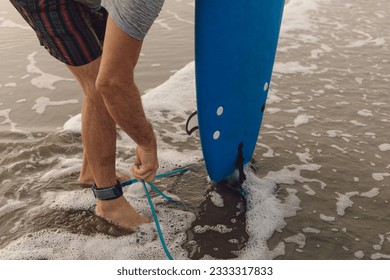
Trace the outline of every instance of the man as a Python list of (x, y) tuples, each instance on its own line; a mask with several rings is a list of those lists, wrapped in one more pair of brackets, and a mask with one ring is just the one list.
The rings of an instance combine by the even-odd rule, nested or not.
[(119, 0), (103, 1), (102, 5), (109, 11), (109, 17), (106, 10), (100, 6), (100, 0), (9, 0), (35, 31), (40, 42), (52, 56), (65, 63), (81, 85), (84, 92), (82, 112), (82, 133), (84, 153), (82, 168), (79, 179), (79, 183), (88, 183), (92, 178), (94, 182), (93, 189), (97, 201), (95, 210), (97, 215), (125, 229), (132, 230), (141, 224), (149, 221), (145, 216), (138, 214), (123, 196), (121, 187), (115, 173), (116, 129), (117, 124), (137, 143), (135, 164), (130, 169), (136, 179), (149, 181), (153, 180), (158, 167), (156, 139), (151, 125), (144, 113), (139, 92), (134, 81), (134, 69), (137, 63), (144, 37), (159, 13), (164, 0)]

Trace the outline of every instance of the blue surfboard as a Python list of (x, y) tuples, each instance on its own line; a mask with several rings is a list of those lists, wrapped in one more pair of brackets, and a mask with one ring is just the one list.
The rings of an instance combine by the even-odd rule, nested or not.
[(261, 124), (272, 73), (278, 40), (284, 5), (284, 0), (195, 0), (195, 63), (198, 121), (200, 138), (207, 171), (211, 179), (216, 182), (226, 179), (234, 173), (236, 169), (237, 158), (242, 155), (244, 164), (249, 162), (255, 148)]

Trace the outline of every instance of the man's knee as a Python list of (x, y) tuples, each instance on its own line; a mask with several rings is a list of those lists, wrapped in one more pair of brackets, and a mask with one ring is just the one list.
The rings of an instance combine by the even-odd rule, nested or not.
[(100, 61), (100, 57), (98, 59), (88, 64), (81, 66), (69, 66), (68, 64), (68, 67), (72, 73), (78, 81), (82, 88), (85, 94), (87, 94), (92, 91), (96, 91), (95, 89), (95, 85), (99, 70)]
[(135, 83), (133, 77), (133, 75), (123, 76), (112, 74), (113, 75), (100, 74), (100, 72), (96, 80), (95, 85), (96, 89), (100, 92), (103, 97), (108, 97), (114, 94), (130, 91), (135, 87)]

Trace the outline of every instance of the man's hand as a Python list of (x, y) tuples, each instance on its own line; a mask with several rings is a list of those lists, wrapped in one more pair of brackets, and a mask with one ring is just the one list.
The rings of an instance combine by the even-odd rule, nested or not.
[(131, 171), (134, 177), (139, 180), (144, 180), (149, 182), (153, 180), (156, 174), (158, 167), (159, 167), (157, 155), (157, 146), (153, 145), (152, 147), (147, 147), (137, 146), (136, 151), (136, 157), (135, 162), (131, 169)]

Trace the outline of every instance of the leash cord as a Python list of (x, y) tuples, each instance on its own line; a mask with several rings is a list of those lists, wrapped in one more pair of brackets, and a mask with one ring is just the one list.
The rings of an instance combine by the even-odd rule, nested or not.
[(169, 260), (173, 260), (173, 258), (170, 253), (168, 249), (162, 233), (161, 229), (156, 212), (154, 208), (153, 203), (152, 201), (149, 193), (144, 180), (142, 180), (142, 182), (149, 204), (153, 217), (160, 240), (160, 241), (165, 253)]
[[(190, 169), (188, 168), (182, 168), (180, 169), (176, 169), (172, 171), (165, 173), (156, 175), (155, 177), (156, 179), (165, 178), (176, 174), (183, 173), (184, 173)], [(138, 182), (138, 180), (136, 179), (132, 179), (124, 182), (122, 182), (122, 188), (125, 187), (126, 187), (134, 183)]]
[[(166, 255), (169, 260), (173, 260), (173, 258), (170, 253), (166, 244), (155, 209), (151, 198), (148, 189), (144, 180), (141, 180), (150, 207), (157, 231), (160, 241)], [(183, 173), (189, 170), (188, 168), (181, 168), (183, 169), (178, 169), (165, 173), (156, 175), (155, 178), (160, 179), (158, 178), (163, 178), (168, 177), (175, 174)], [(150, 182), (146, 183), (157, 193), (165, 199), (170, 202), (178, 202), (166, 195), (162, 192)], [(137, 182), (139, 181), (136, 179), (132, 179), (122, 183), (122, 188), (130, 185)]]

